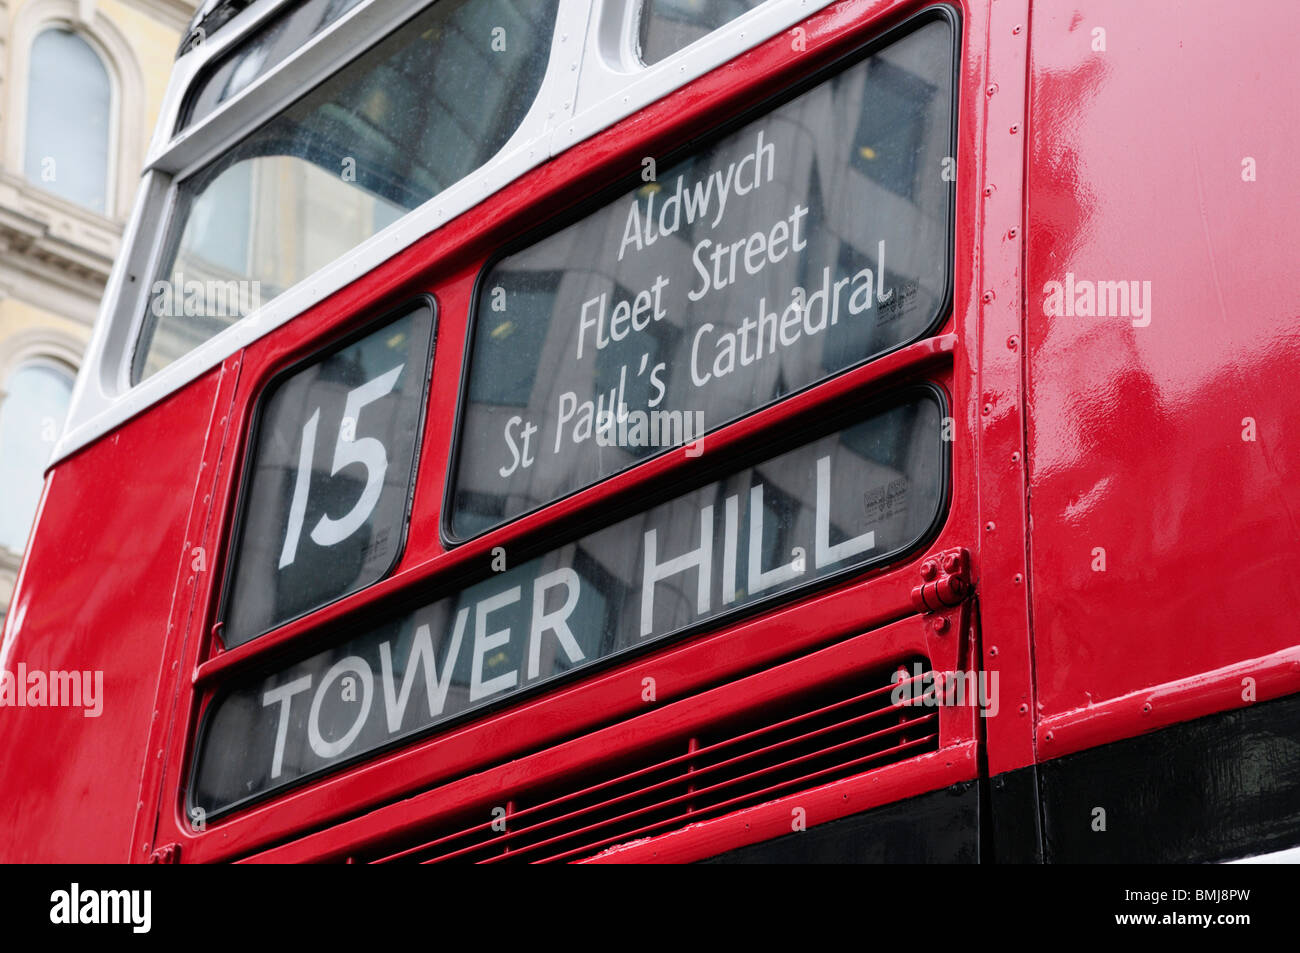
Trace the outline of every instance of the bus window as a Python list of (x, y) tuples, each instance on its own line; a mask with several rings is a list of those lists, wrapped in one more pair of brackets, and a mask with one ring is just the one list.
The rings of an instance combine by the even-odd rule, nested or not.
[(374, 582), (389, 572), (400, 554), (418, 444), (428, 378), (434, 315), (430, 305), (420, 304), (394, 321), (294, 371), (272, 390), (260, 409), (232, 568), (223, 639), (228, 648), (238, 645), (280, 624)]
[(611, 475), (931, 332), (946, 311), (950, 287), (953, 188), (944, 176), (945, 158), (952, 155), (953, 32), (948, 22), (933, 20), (690, 154), (664, 161), (655, 178), (535, 243), (509, 252), (485, 270), (479, 282), (444, 531), (450, 541), (463, 541)]
[(639, 40), (642, 60), (646, 65), (653, 65), (721, 27), (764, 2), (766, 0), (644, 0), (641, 13)]
[(307, 0), (301, 4), (274, 18), (254, 35), (217, 61), (215, 65), (207, 68), (188, 94), (178, 129), (188, 126), (204, 118), (224, 102), (236, 95), (285, 59), (312, 37), (323, 30), (358, 4), (361, 0)]
[[(558, 0), (443, 0), (415, 18), (207, 166), (179, 183), (173, 218), (134, 358), (133, 381), (149, 376), (473, 171), (498, 152), (517, 128), (539, 90), (548, 60)], [(230, 209), (248, 210), (241, 261), (231, 261)], [(506, 29), (504, 50), (493, 50), (494, 28)]]

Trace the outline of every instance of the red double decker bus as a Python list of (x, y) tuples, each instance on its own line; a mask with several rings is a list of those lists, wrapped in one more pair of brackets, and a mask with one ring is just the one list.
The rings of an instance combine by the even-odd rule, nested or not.
[(52, 466), (3, 635), (0, 856), (6, 859), (159, 862), (1211, 861), (1277, 855), (1300, 846), (1300, 646), (1293, 627), (1298, 402), (1281, 385), (1300, 348), (1291, 101), (1300, 73), (1289, 47), (1300, 11), (1282, 0), (1229, 11), (1206, 0), (834, 0), (224, 0), (203, 4), (178, 58), (134, 212)]

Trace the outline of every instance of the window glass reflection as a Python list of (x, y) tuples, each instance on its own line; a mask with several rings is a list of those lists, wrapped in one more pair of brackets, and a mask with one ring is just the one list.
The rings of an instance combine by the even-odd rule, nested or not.
[(151, 286), (144, 329), (135, 354), (134, 380), (148, 377), (472, 172), (496, 154), (514, 133), (538, 93), (548, 60), (558, 0), (441, 0), (206, 167), (182, 182), (158, 280)]
[(714, 31), (761, 4), (766, 0), (644, 0), (640, 26), (640, 44), (642, 59), (647, 65), (652, 65)]
[(911, 341), (933, 329), (946, 305), (951, 265), (952, 186), (942, 174), (952, 146), (953, 32), (948, 22), (936, 18), (725, 136), (714, 139), (603, 207), (496, 262), (483, 274), (475, 314), (447, 528), (452, 539), (465, 540), (493, 525), (529, 512)]
[(189, 94), (180, 127), (193, 124), (212, 112), (217, 106), (241, 92), (260, 77), (282, 62), (314, 36), (359, 4), (362, 0), (307, 0), (277, 16), (248, 39), (207, 69)]

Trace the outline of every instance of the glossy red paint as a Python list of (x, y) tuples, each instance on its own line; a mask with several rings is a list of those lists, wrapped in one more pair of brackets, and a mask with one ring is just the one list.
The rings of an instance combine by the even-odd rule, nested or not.
[[(911, 613), (910, 598), (924, 554), (722, 633), (687, 641), (422, 742), (257, 805), (194, 833), (183, 814), (182, 799), (195, 730), (208, 689), (285, 647), (322, 638), (321, 630), (371, 612), (415, 585), (433, 583), (489, 562), (492, 548), (557, 532), (599, 507), (624, 505), (664, 479), (681, 479), (749, 445), (771, 441), (840, 406), (848, 406), (910, 379), (933, 379), (946, 388), (955, 407), (969, 403), (964, 376), (951, 373), (961, 338), (949, 330), (735, 424), (708, 441), (702, 458), (670, 453), (447, 553), (436, 533), (455, 410), (466, 323), (474, 280), (490, 253), (546, 214), (560, 212), (653, 154), (765, 97), (925, 5), (855, 3), (832, 7), (806, 23), (808, 51), (797, 54), (781, 36), (585, 145), (530, 174), (462, 219), (462, 227), (442, 229), (309, 314), (246, 350), (235, 407), (239, 446), (218, 476), (214, 497), (226, 501), (225, 511), (213, 523), (209, 543), (218, 552), (228, 531), (239, 465), (256, 395), (274, 374), (340, 335), (422, 291), (433, 292), (440, 306), (432, 391), (408, 547), (392, 577), (246, 646), (223, 654), (205, 634), (182, 664), (194, 672), (197, 693), (181, 693), (182, 716), (171, 741), (156, 841), (180, 843), (185, 861), (233, 860), (324, 827), (305, 844), (323, 856), (342, 857), (357, 846), (348, 826), (328, 827), (456, 777), (534, 752), (539, 773), (558, 755), (550, 746), (580, 731), (592, 731), (587, 754), (614, 754), (596, 729), (642, 708), (638, 688), (647, 673), (654, 673), (660, 705), (760, 663), (779, 660)], [(975, 536), (970, 495), (957, 489), (952, 516), (931, 551), (967, 546)], [(954, 442), (954, 487), (970, 486), (969, 440)], [(473, 795), (443, 787), (433, 799), (444, 813), (462, 809)], [(957, 284), (969, 283), (970, 242), (958, 224)], [(216, 611), (215, 586), (197, 613), (208, 632)], [(959, 221), (970, 216), (972, 189), (958, 181)], [(966, 779), (974, 775), (974, 759), (962, 757)], [(946, 774), (931, 778), (931, 788), (952, 782)], [(944, 743), (970, 746), (970, 733)], [(966, 298), (958, 291), (958, 314)]]
[(103, 714), (87, 718), (82, 708), (4, 708), (0, 717), (0, 775), (4, 780), (4, 797), (0, 801), (0, 854), (6, 861), (75, 861), (121, 862), (127, 859), (139, 805), (141, 773), (162, 760), (163, 750), (150, 746), (151, 728), (167, 714), (155, 698), (160, 676), (174, 665), (179, 632), (187, 625), (196, 582), (203, 587), (202, 575), (189, 571), (192, 561), (186, 532), (210, 430), (216, 425), (220, 371), (208, 375), (135, 421), (55, 468), (47, 479), (42, 505), (5, 629), (0, 667), (13, 674), (23, 662), (29, 671), (103, 672)]
[(1022, 274), (1024, 222), (1023, 186), (1026, 65), (1029, 17), (1028, 0), (991, 3), (986, 27), (988, 51), (982, 72), (969, 78), (971, 107), (981, 114), (981, 148), (977, 156), (977, 246), (981, 264), (969, 297), (975, 314), (964, 335), (976, 384), (964, 409), (977, 450), (976, 516), (977, 590), (980, 596), (984, 670), (1000, 673), (1002, 705), (999, 717), (986, 720), (987, 771), (994, 775), (1033, 763), (1034, 678), (1026, 572), (1029, 523), (1025, 482), (1024, 387), (1022, 351), (1009, 345), (1023, 339)]
[[(1291, 610), (1300, 603), (1300, 583), (1289, 569), (1300, 557), (1295, 490), (1300, 468), (1294, 440), (1300, 393), (1287, 384), (1300, 354), (1300, 287), (1294, 250), (1300, 240), (1293, 161), (1300, 135), (1292, 119), (1300, 66), (1292, 50), (1300, 9), (1284, 0), (1231, 9), (1212, 3), (1130, 3), (1123, 0), (1088, 0), (1066, 4), (1035, 4), (1032, 31), (1026, 288), (1033, 604), (1041, 756), (1055, 752), (1055, 730), (1097, 722), (1084, 736), (1091, 745), (1141, 732), (1167, 720), (1123, 700), (1149, 695), (1158, 707), (1177, 702), (1180, 719), (1249, 703), (1241, 664), (1297, 645)], [(1045, 316), (1045, 285), (1071, 273), (1080, 281), (1150, 281), (1150, 318)], [(1300, 671), (1292, 670), (1272, 690), (1282, 694), (1300, 689)], [(1237, 682), (1221, 691), (1203, 691), (1215, 671)]]
[[(608, 724), (592, 733), (411, 796), (318, 833), (246, 858), (255, 862), (339, 861), (372, 845), (408, 841), (445, 818), (462, 814), (468, 806), (482, 805), (482, 817), (505, 791), (582, 775), (615, 750), (621, 754), (654, 746), (660, 738), (686, 729), (703, 728), (737, 712), (775, 702), (794, 692), (886, 657), (923, 653), (941, 670), (956, 670), (966, 664), (973, 650), (967, 613), (959, 608), (948, 614), (955, 635), (939, 638), (916, 616), (885, 625), (865, 625), (850, 614), (832, 632), (834, 641), (823, 648), (770, 667), (744, 680), (740, 676), (744, 662), (762, 654), (759, 643), (773, 644), (776, 632), (784, 636), (796, 619), (809, 614), (791, 611), (753, 623), (740, 633), (742, 644), (728, 646), (734, 664), (719, 664), (716, 654), (696, 652), (681, 660), (664, 660), (615, 674), (607, 696), (611, 705), (596, 716)], [(939, 788), (975, 776), (976, 712), (974, 707), (939, 708), (940, 730), (946, 744), (937, 752), (692, 826), (701, 836), (662, 847), (677, 859), (704, 857), (761, 817), (761, 827), (789, 833), (791, 804), (805, 807), (811, 824), (823, 822), (895, 799)], [(673, 694), (652, 705), (626, 705), (628, 698), (638, 695), (643, 671), (668, 674)], [(691, 667), (724, 675), (726, 681), (706, 691), (682, 691), (682, 675)], [(661, 844), (658, 836), (632, 850)], [(713, 649), (723, 649), (723, 640), (710, 640)], [(818, 636), (826, 635), (825, 612)], [(846, 600), (840, 600), (844, 612), (851, 613)]]
[[(679, 730), (706, 696), (726, 711), (782, 691), (781, 671), (812, 681), (917, 650), (947, 668), (979, 664), (1000, 676), (999, 714), (941, 713), (940, 751), (607, 852), (597, 860), (692, 860), (789, 831), (791, 804), (806, 807), (811, 824), (1241, 703), (1233, 686), (1255, 676), (1264, 699), (1300, 689), (1285, 606), (1296, 603), (1297, 585), (1285, 571), (1300, 547), (1284, 489), (1300, 462), (1281, 442), (1300, 399), (1275, 385), (1300, 344), (1294, 274), (1294, 190), (1282, 171), (1298, 134), (1277, 121), (1298, 76), (1275, 21), (1298, 15), (1279, 2), (1265, 19), (1226, 23), (1217, 5), (1082, 0), (1068, 5), (1012, 0), (962, 3), (953, 313), (937, 334), (725, 428), (698, 459), (671, 452), (448, 552), (438, 532), (473, 282), (489, 256), (522, 231), (571, 207), (652, 155), (730, 117), (929, 4), (908, 0), (843, 0), (804, 22), (805, 49), (781, 35), (536, 170), (52, 471), (0, 654), (4, 667), (103, 668), (108, 692), (104, 718), (32, 710), (0, 717), (0, 858), (144, 861), (163, 846), (182, 861), (341, 860), (420, 830), (528, 782), (581, 771)], [(419, 587), (436, 587), (488, 562), (492, 548), (550, 536), (751, 446), (797, 433), (810, 422), (913, 380), (932, 380), (947, 392), (955, 424), (948, 517), (934, 540), (912, 557), (725, 628), (679, 641), (292, 790), (195, 830), (182, 809), (197, 727), (213, 691), (271, 656), (325, 638)], [(213, 636), (223, 565), (256, 399), (273, 375), (421, 292), (439, 301), (434, 370), (407, 548), (391, 577), (228, 653)], [(1043, 285), (1069, 271), (1089, 280), (1151, 279), (1158, 304), (1151, 324), (1042, 316)], [(920, 616), (912, 598), (928, 559), (965, 549), (975, 598), (935, 616)], [(1258, 159), (1258, 181), (1239, 180), (1243, 155)], [(658, 694), (648, 711), (638, 688), (651, 674)], [(1093, 26), (1106, 28), (1107, 52), (1091, 51)], [(1257, 441), (1239, 440), (1244, 416), (1257, 421)], [(1106, 548), (1106, 572), (1092, 572), (1093, 547)]]

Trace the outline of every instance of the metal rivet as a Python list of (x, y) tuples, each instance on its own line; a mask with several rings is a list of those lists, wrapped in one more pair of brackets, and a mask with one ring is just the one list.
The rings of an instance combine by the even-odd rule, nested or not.
[(986, 531), (990, 532), (994, 531), (995, 527), (995, 523), (991, 521), (986, 523), (985, 527)]

